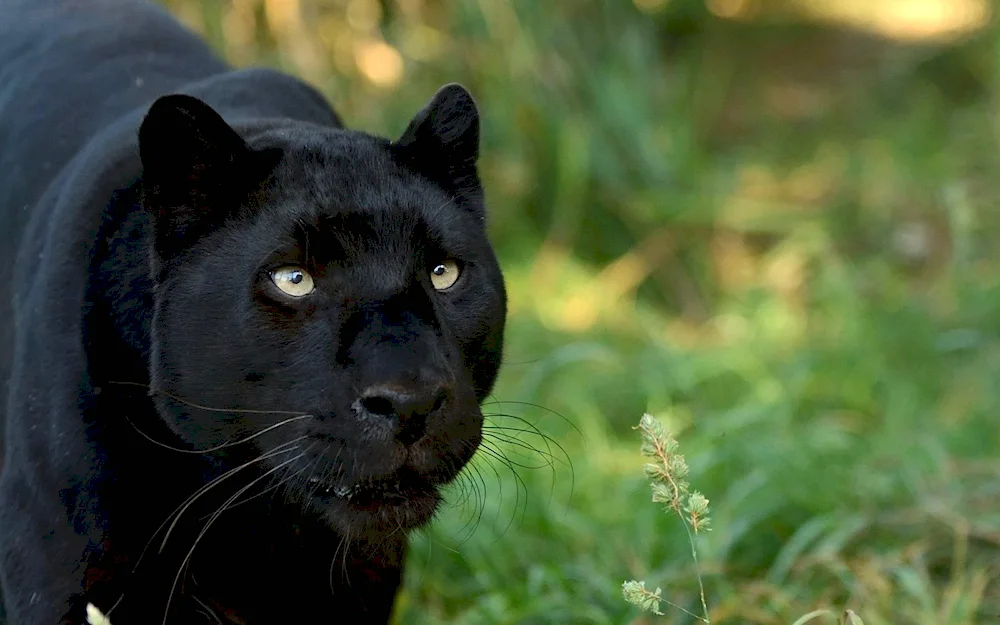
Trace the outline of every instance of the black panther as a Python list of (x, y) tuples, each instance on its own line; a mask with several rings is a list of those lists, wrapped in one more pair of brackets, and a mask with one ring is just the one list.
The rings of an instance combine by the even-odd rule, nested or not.
[(234, 69), (160, 7), (144, 0), (0, 0), (0, 414), (3, 462), (0, 477), (0, 622), (16, 625), (83, 624), (90, 602), (117, 624), (386, 623), (401, 581), (408, 533), (430, 521), (443, 500), (439, 491), (457, 477), (481, 444), (482, 403), (493, 387), (502, 359), (506, 298), (503, 276), (486, 233), (486, 208), (478, 167), (480, 122), (476, 103), (464, 86), (442, 86), (393, 140), (349, 129), (315, 88), (292, 76), (261, 67)]

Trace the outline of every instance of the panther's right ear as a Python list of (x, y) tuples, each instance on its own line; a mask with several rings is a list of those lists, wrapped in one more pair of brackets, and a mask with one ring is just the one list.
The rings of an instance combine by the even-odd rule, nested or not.
[(161, 97), (152, 104), (139, 129), (139, 152), (143, 167), (141, 187), (143, 206), (149, 211), (154, 223), (156, 251), (163, 257), (171, 256), (213, 225), (217, 225), (235, 210), (257, 168), (260, 154), (252, 151), (238, 134), (206, 103), (190, 95), (175, 94)]

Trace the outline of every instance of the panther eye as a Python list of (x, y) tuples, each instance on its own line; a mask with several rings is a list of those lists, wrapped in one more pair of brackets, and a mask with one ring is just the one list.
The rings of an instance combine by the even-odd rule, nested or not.
[(448, 289), (455, 284), (459, 277), (460, 271), (457, 263), (451, 260), (447, 260), (435, 266), (430, 273), (431, 282), (436, 290), (441, 291)]
[(314, 282), (311, 276), (305, 269), (295, 266), (285, 266), (277, 269), (271, 272), (270, 277), (275, 286), (284, 293), (292, 297), (302, 297), (311, 293), (314, 289)]

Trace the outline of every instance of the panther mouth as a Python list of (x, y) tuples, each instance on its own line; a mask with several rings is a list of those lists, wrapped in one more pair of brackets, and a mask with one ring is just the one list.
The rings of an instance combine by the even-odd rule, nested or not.
[(359, 511), (370, 511), (383, 508), (406, 508), (412, 506), (424, 507), (428, 499), (438, 498), (437, 488), (426, 480), (410, 474), (397, 474), (390, 477), (360, 481), (352, 485), (330, 484), (317, 477), (309, 478), (309, 482), (314, 488), (313, 496), (326, 501), (335, 500)]
[(356, 493), (360, 493), (362, 489), (359, 485), (351, 486), (337, 486), (329, 485), (323, 486), (323, 482), (320, 478), (314, 477), (308, 480), (309, 484), (318, 489), (315, 494), (327, 497), (334, 496), (342, 500), (350, 501)]

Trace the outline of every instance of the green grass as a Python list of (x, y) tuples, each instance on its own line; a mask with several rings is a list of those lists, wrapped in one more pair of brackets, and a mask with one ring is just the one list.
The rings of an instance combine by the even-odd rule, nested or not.
[[(650, 500), (635, 423), (648, 410), (676, 435), (691, 467), (689, 480), (712, 501), (713, 530), (697, 539), (712, 623), (790, 623), (815, 609), (854, 610), (869, 624), (953, 625), (1000, 622), (1000, 427), (1000, 147), (997, 140), (1000, 30), (993, 26), (957, 46), (907, 46), (784, 20), (725, 22), (709, 16), (699, 1), (672, 0), (651, 16), (623, 0), (348, 0), (302, 1), (301, 13), (281, 13), (276, 1), (169, 0), (169, 4), (238, 64), (265, 63), (300, 73), (319, 84), (353, 127), (394, 135), (440, 84), (458, 80), (471, 88), (483, 113), (483, 170), (491, 211), (490, 227), (510, 283), (511, 310), (505, 368), (489, 411), (491, 425), (540, 430), (546, 435), (491, 429), (491, 447), (522, 467), (513, 471), (484, 452), (437, 522), (413, 541), (408, 576), (398, 604), (397, 624), (691, 623), (691, 617), (669, 608), (663, 618), (644, 614), (622, 600), (621, 582), (639, 578), (674, 603), (699, 614), (698, 583), (684, 529)], [(362, 71), (371, 42), (383, 39), (402, 53), (402, 79), (377, 86)]]

